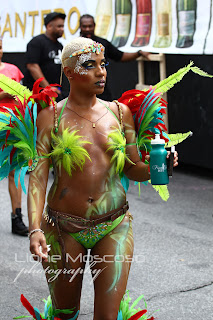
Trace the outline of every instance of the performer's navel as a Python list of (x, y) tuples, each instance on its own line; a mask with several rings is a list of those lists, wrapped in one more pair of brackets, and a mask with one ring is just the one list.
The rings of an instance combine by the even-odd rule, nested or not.
[(89, 197), (88, 202), (91, 203), (95, 200), (91, 197)]

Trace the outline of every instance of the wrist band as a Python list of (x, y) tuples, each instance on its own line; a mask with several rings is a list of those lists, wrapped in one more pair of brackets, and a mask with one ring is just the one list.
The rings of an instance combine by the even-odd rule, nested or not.
[(28, 235), (29, 240), (31, 236), (31, 235), (37, 232), (42, 232), (44, 235), (44, 231), (40, 229), (33, 229), (35, 230), (31, 230)]

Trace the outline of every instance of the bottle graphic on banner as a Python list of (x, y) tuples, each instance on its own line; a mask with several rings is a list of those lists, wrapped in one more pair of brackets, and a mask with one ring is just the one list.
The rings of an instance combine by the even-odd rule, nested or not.
[(131, 0), (115, 0), (115, 11), (116, 21), (114, 33), (112, 39), (112, 44), (117, 47), (120, 47), (125, 45), (128, 39), (130, 31), (131, 23), (132, 7)]
[(131, 46), (136, 47), (144, 46), (149, 44), (150, 36), (151, 32), (152, 18), (152, 4), (151, 0), (136, 0), (137, 9), (136, 26), (135, 37), (131, 45)]
[(96, 23), (95, 30), (95, 35), (105, 38), (107, 38), (110, 29), (112, 16), (112, 1), (110, 0), (98, 0), (98, 3), (96, 9), (96, 14), (95, 19)]
[(196, 27), (196, 18), (197, 0), (177, 0), (177, 19), (178, 37), (176, 47), (182, 48), (189, 47), (193, 45), (193, 39)]
[(210, 14), (209, 18), (208, 29), (205, 37), (203, 49), (203, 53), (206, 54), (211, 54), (212, 56), (213, 48), (212, 38), (213, 36), (213, 1), (211, 0), (210, 3)]
[(168, 47), (171, 45), (172, 37), (171, 31), (172, 19), (171, 4), (171, 0), (156, 0), (156, 25), (157, 23), (156, 37), (153, 46), (156, 47), (163, 48)]

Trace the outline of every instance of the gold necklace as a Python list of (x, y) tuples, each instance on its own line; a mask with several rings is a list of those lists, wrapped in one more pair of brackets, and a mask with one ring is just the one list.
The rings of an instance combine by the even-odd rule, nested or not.
[(68, 109), (73, 112), (80, 117), (90, 122), (91, 124), (92, 122), (92, 127), (95, 128), (96, 127), (96, 123), (108, 113), (108, 108), (106, 112), (107, 113), (105, 113), (99, 118), (95, 121), (92, 121), (80, 115), (75, 111), (71, 109)]

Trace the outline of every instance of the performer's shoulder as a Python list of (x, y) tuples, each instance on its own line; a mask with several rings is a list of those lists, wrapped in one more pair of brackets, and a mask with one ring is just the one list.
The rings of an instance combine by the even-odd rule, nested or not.
[(48, 106), (50, 107), (47, 107), (41, 110), (38, 115), (37, 120), (37, 124), (43, 126), (48, 126), (50, 124), (54, 125), (54, 113), (55, 115), (54, 107), (52, 106)]

